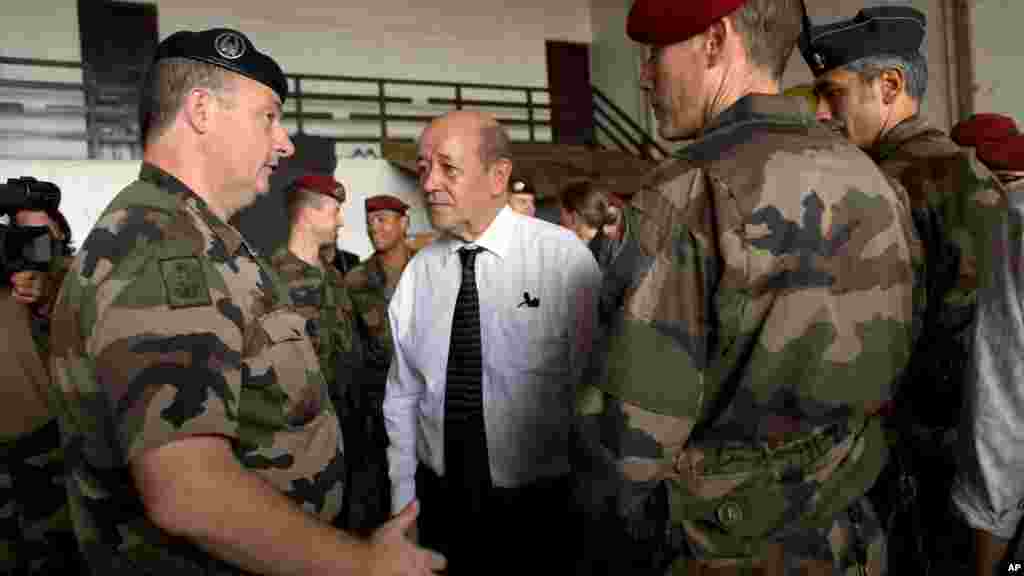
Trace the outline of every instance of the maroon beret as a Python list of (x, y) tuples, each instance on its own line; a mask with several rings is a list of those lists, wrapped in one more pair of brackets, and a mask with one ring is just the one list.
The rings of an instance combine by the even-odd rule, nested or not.
[(396, 197), (388, 195), (378, 195), (370, 197), (365, 200), (365, 210), (367, 214), (382, 210), (388, 210), (396, 212), (402, 215), (405, 215), (409, 207), (408, 205)]
[(635, 0), (629, 14), (627, 24), (627, 35), (636, 42), (655, 45), (668, 45), (684, 41), (703, 32), (714, 22), (731, 14), (747, 0)]
[(958, 145), (968, 147), (977, 147), (981, 142), (998, 141), (1018, 133), (1015, 121), (1011, 118), (1005, 115), (990, 113), (978, 113), (956, 124), (951, 133), (951, 137)]
[(346, 196), (346, 187), (331, 176), (326, 174), (317, 174), (311, 173), (303, 176), (295, 181), (295, 188), (308, 190), (332, 197), (340, 201), (344, 201)]
[(993, 171), (1024, 171), (1024, 135), (1016, 134), (997, 140), (990, 140), (979, 142), (976, 148), (978, 159)]

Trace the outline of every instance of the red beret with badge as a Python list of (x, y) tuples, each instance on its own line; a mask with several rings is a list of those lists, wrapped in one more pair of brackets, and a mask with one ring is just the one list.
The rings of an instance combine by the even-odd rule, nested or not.
[(984, 142), (999, 141), (1019, 133), (1015, 121), (1011, 118), (1002, 114), (988, 113), (981, 113), (973, 115), (967, 119), (957, 123), (951, 132), (951, 137), (958, 145), (968, 147), (975, 147)]
[(409, 206), (401, 200), (393, 196), (387, 195), (377, 195), (365, 199), (365, 210), (367, 214), (378, 211), (385, 210), (390, 210), (404, 216), (409, 208)]
[(335, 198), (340, 202), (344, 202), (346, 197), (346, 191), (345, 186), (329, 175), (311, 173), (303, 176), (296, 180), (294, 185), (295, 189), (302, 189), (318, 193)]
[(627, 24), (627, 35), (633, 40), (639, 43), (653, 45), (668, 45), (684, 41), (705, 31), (716, 21), (729, 15), (744, 4), (746, 0), (635, 0), (629, 14)]

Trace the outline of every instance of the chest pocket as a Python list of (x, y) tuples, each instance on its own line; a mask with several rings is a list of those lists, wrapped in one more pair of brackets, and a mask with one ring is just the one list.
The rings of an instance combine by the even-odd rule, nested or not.
[(562, 321), (552, 315), (560, 313), (553, 310), (532, 309), (525, 307), (509, 308), (497, 312), (505, 345), (498, 350), (497, 365), (505, 365), (522, 372), (538, 374), (564, 374), (569, 372), (569, 335), (561, 330)]
[(249, 427), (261, 437), (279, 430), (287, 430), (302, 426), (314, 419), (326, 406), (326, 391), (316, 355), (305, 333), (305, 319), (289, 308), (279, 308), (257, 319), (246, 341), (241, 390), (240, 414), (241, 424)]

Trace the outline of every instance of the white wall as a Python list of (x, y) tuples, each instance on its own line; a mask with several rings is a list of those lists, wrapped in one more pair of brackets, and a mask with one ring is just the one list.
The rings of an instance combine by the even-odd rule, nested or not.
[(1024, 78), (1020, 73), (1022, 48), (1020, 23), (1024, 17), (1024, 4), (1018, 0), (972, 0), (971, 16), (973, 28), (974, 94), (974, 111), (1001, 113), (1012, 116), (1020, 123), (1024, 122)]
[[(502, 0), (434, 0), (427, 2), (392, 0), (325, 2), (318, 0), (293, 0), (284, 3), (277, 0), (156, 0), (161, 38), (179, 30), (221, 26), (236, 27), (249, 35), (259, 49), (269, 52), (287, 72), (520, 84), (546, 86), (545, 39), (591, 42), (590, 0), (519, 0), (513, 3)], [(0, 11), (0, 54), (7, 56), (80, 60), (77, 8), (76, 0), (33, 0), (29, 2), (4, 1)]]
[(643, 46), (634, 42), (627, 37), (625, 32), (628, 13), (633, 0), (592, 0), (591, 11), (593, 38), (591, 49), (591, 71), (592, 83), (610, 98), (642, 127), (649, 129), (648, 101), (639, 88), (639, 70), (644, 54)]
[[(27, 160), (0, 159), (0, 175), (5, 183), (7, 178), (28, 175), (57, 184), (62, 190), (61, 210), (69, 220), (75, 245), (79, 247), (104, 209), (116, 193), (138, 177), (140, 163), (135, 161), (87, 161)], [(373, 252), (366, 233), (364, 199), (377, 194), (390, 194), (400, 197), (410, 205), (410, 234), (429, 230), (429, 225), (422, 196), (418, 193), (415, 179), (384, 160), (340, 159), (335, 176), (346, 183), (350, 197), (344, 206), (345, 226), (339, 239), (339, 246), (364, 258)], [(243, 229), (243, 234), (255, 234), (259, 231)], [(279, 222), (282, 227), (288, 224)]]

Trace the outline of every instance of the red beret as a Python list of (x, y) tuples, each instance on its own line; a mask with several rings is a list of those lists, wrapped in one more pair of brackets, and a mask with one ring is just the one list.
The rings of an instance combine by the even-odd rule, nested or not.
[(633, 5), (629, 14), (627, 24), (627, 35), (636, 42), (655, 45), (668, 45), (684, 41), (703, 32), (714, 22), (731, 14), (747, 0), (636, 0)]
[(387, 195), (379, 195), (370, 197), (365, 200), (365, 210), (367, 214), (377, 211), (384, 210), (390, 210), (405, 216), (406, 211), (408, 210), (409, 206), (399, 199), (393, 196)]
[(998, 141), (1019, 132), (1013, 119), (1004, 115), (989, 113), (980, 113), (958, 123), (954, 127), (951, 133), (951, 137), (959, 146), (974, 147), (985, 141)]
[(993, 171), (1024, 171), (1024, 135), (1016, 134), (997, 141), (991, 140), (979, 142), (976, 148), (978, 159)]
[(315, 174), (311, 173), (303, 176), (296, 180), (295, 185), (296, 189), (303, 189), (329, 196), (334, 198), (340, 201), (344, 201), (346, 194), (345, 186), (331, 176), (324, 174)]

